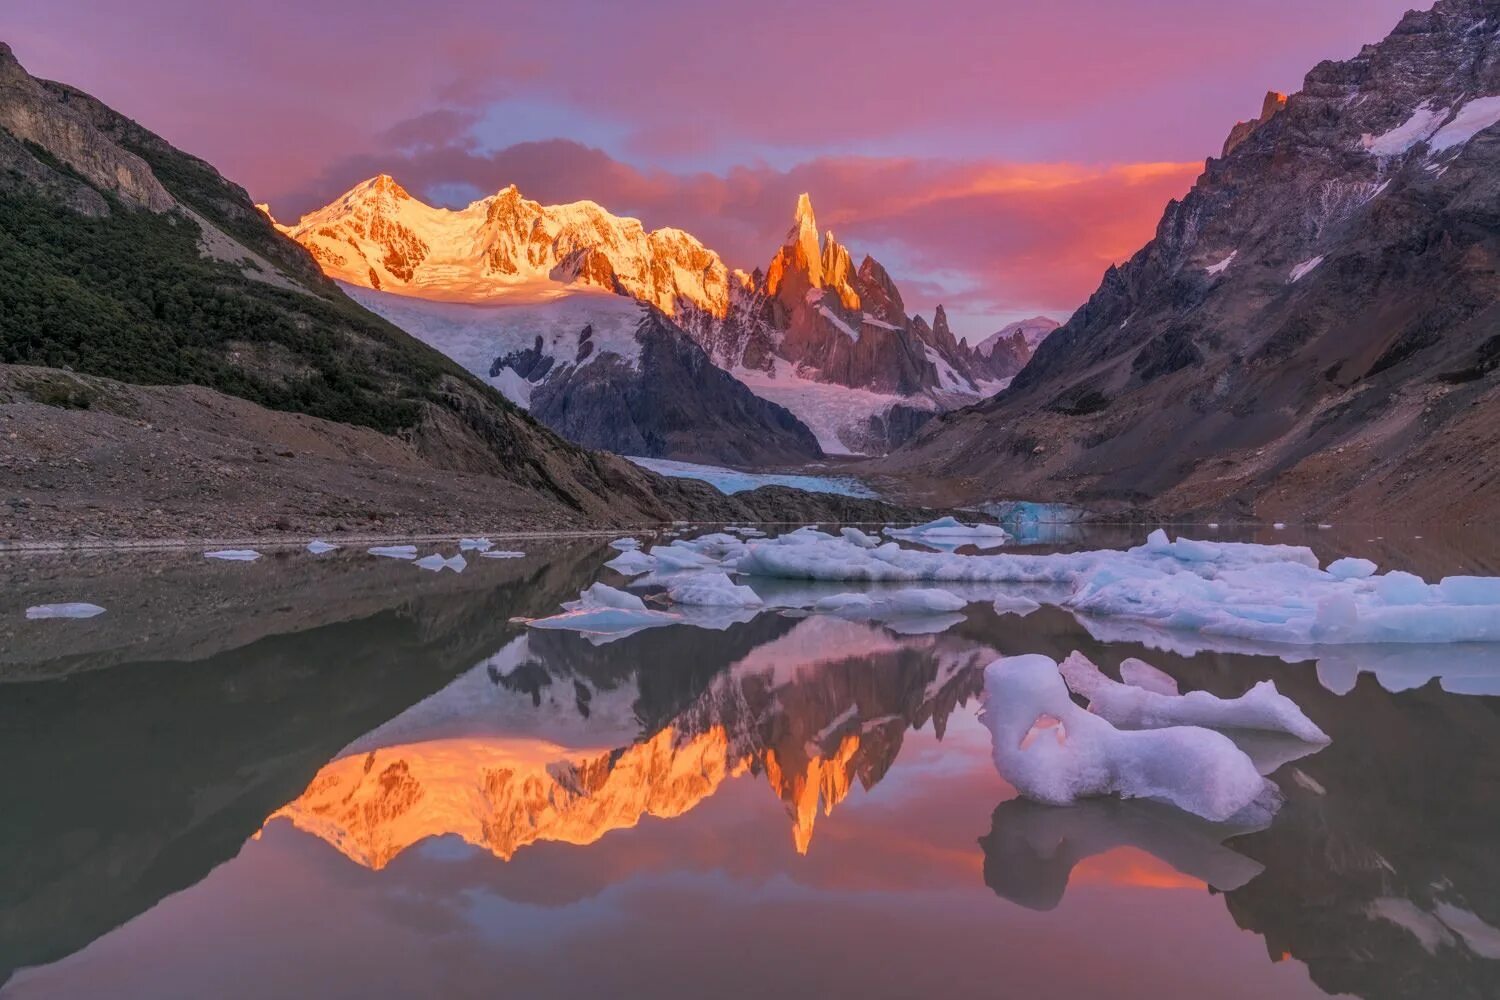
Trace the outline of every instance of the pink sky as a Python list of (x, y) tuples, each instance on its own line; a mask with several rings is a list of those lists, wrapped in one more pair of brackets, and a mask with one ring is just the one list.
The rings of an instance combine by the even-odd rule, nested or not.
[(1151, 236), (1166, 199), (1182, 195), (1236, 120), (1254, 115), (1266, 89), (1295, 92), (1305, 72), (1323, 58), (1346, 58), (1386, 34), (1413, 0), (1093, 0), (913, 2), (704, 4), (699, 0), (550, 0), (546, 4), (461, 0), (395, 6), (348, 0), (274, 0), (232, 5), (170, 0), (101, 5), (94, 0), (50, 0), (0, 12), (0, 34), (31, 72), (79, 86), (216, 166), (285, 218), (294, 218), (376, 172), (388, 172), (427, 201), (459, 204), (512, 182), (543, 203), (590, 198), (616, 212), (692, 231), (737, 267), (765, 265), (789, 223), (797, 192), (810, 191), (821, 222), (859, 254), (868, 250), (888, 265), (915, 310), (947, 303), (957, 334), (977, 337), (1010, 319), (1043, 311), (1062, 318), (1091, 294), (1107, 264), (1126, 258)]

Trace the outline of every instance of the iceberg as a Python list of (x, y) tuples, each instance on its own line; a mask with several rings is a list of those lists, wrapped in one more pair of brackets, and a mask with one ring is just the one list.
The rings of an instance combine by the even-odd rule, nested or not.
[(457, 572), (461, 572), (467, 567), (467, 562), (461, 554), (446, 558), (437, 552), (417, 560), (414, 564), (419, 568), (427, 571), (438, 572), (447, 569)]
[(1226, 736), (1206, 728), (1182, 727), (1134, 731), (1120, 730), (1106, 720), (1078, 707), (1071, 699), (1056, 662), (1036, 654), (997, 659), (985, 668), (982, 720), (992, 734), (994, 762), (1001, 776), (1026, 798), (1049, 805), (1068, 805), (1087, 797), (1114, 795), (1165, 802), (1211, 821), (1223, 822), (1253, 805), (1274, 798), (1274, 789), (1259, 773), (1250, 758)]
[(682, 623), (685, 619), (680, 615), (647, 609), (643, 601), (637, 596), (601, 583), (596, 583), (581, 592), (578, 599), (564, 603), (562, 613), (528, 622), (530, 628), (568, 630), (609, 638), (619, 638), (648, 628)]
[(736, 584), (723, 572), (705, 572), (694, 574), (668, 588), (668, 596), (674, 604), (710, 607), (761, 607), (765, 602), (749, 587)]
[(605, 563), (605, 567), (626, 576), (636, 576), (654, 570), (657, 564), (656, 558), (638, 550), (629, 550)]
[(1009, 535), (1000, 525), (986, 524), (965, 524), (950, 515), (918, 526), (905, 528), (884, 528), (885, 534), (893, 537), (918, 540), (941, 539), (988, 539), (997, 540), (1002, 543), (1009, 540)]
[(415, 559), (417, 555), (417, 549), (415, 545), (393, 545), (389, 546), (377, 546), (368, 548), (367, 553), (379, 557), (408, 560)]
[(1041, 608), (1041, 604), (1033, 599), (1019, 595), (1002, 595), (993, 599), (992, 604), (994, 610), (997, 615), (1013, 614), (1022, 617), (1024, 617)]
[(307, 544), (306, 549), (310, 554), (319, 555), (336, 550), (340, 547), (320, 539), (315, 539)]
[(719, 561), (696, 550), (688, 545), (680, 543), (674, 543), (666, 546), (654, 546), (648, 554), (655, 560), (655, 568), (665, 570), (693, 570), (719, 567)]
[(1162, 695), (1174, 696), (1179, 694), (1178, 682), (1170, 675), (1156, 667), (1140, 659), (1132, 657), (1122, 661), (1120, 668), (1122, 682), (1131, 686)]
[[(1123, 551), (1108, 550), (1078, 553), (961, 555), (904, 549), (892, 541), (872, 549), (804, 528), (771, 541), (748, 543), (743, 554), (724, 558), (721, 567), (747, 576), (805, 580), (956, 584), (1023, 583), (1052, 585), (1046, 598), (1082, 618), (1133, 622), (1164, 633), (1194, 633), (1221, 641), (1293, 645), (1500, 642), (1500, 577), (1452, 577), (1433, 585), (1405, 572), (1345, 578), (1321, 569), (1316, 555), (1308, 547), (1170, 539), (1163, 530), (1154, 531), (1145, 544)], [(1363, 571), (1345, 564), (1338, 572)]]
[(206, 558), (227, 561), (254, 561), (260, 558), (261, 554), (257, 551), (248, 549), (227, 549), (221, 550), (208, 551), (204, 553)]
[[(1201, 690), (1182, 695), (1116, 682), (1102, 673), (1088, 658), (1075, 650), (1058, 668), (1069, 689), (1089, 700), (1089, 711), (1120, 729), (1139, 730), (1178, 726), (1194, 726), (1217, 729), (1251, 729), (1285, 733), (1309, 743), (1327, 744), (1330, 740), (1325, 733), (1303, 714), (1296, 704), (1278, 692), (1273, 681), (1258, 682), (1244, 696), (1224, 700)], [(1141, 677), (1140, 660), (1131, 675)], [(1150, 682), (1160, 686), (1159, 678), (1149, 677)]]
[(882, 620), (947, 615), (960, 611), (968, 605), (966, 601), (945, 590), (909, 588), (895, 591), (879, 591), (863, 593), (846, 593), (831, 595), (817, 599), (812, 604), (812, 611), (857, 620)]
[(105, 608), (92, 603), (78, 602), (35, 605), (26, 609), (25, 616), (28, 620), (57, 619), (80, 619), (93, 617), (106, 612)]

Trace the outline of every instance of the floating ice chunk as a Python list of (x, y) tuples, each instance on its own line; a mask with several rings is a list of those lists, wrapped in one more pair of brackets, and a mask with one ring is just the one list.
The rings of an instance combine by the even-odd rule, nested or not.
[(994, 610), (997, 615), (1013, 614), (1024, 617), (1039, 609), (1042, 605), (1033, 599), (1019, 595), (1000, 595), (992, 601)]
[(1386, 605), (1414, 605), (1423, 603), (1432, 596), (1432, 588), (1421, 578), (1413, 574), (1401, 571), (1393, 571), (1378, 578), (1375, 582), (1376, 593)]
[(1493, 606), (1500, 607), (1500, 577), (1451, 576), (1443, 579), (1436, 587), (1442, 599), (1453, 605), (1464, 606)]
[(1210, 820), (1224, 821), (1267, 796), (1269, 788), (1248, 756), (1225, 735), (1193, 726), (1125, 732), (1074, 704), (1055, 663), (1043, 655), (1000, 658), (985, 668), (983, 721), (992, 734), (994, 760), (999, 774), (1026, 798), (1052, 805), (1068, 805), (1082, 798), (1107, 795), (1163, 801)]
[(962, 610), (968, 604), (965, 600), (945, 590), (909, 588), (896, 591), (836, 594), (819, 599), (813, 604), (813, 611), (856, 619), (885, 619), (945, 614)]
[(261, 554), (257, 551), (248, 549), (227, 549), (204, 552), (205, 558), (227, 561), (254, 561), (260, 558)]
[(476, 538), (464, 538), (460, 539), (459, 544), (460, 551), (471, 551), (475, 550), (482, 552), (489, 550), (493, 547), (493, 542), (486, 537), (480, 537)]
[(1279, 694), (1271, 681), (1261, 681), (1244, 695), (1234, 699), (1222, 699), (1203, 691), (1194, 691), (1184, 695), (1168, 694), (1120, 683), (1109, 678), (1081, 653), (1075, 651), (1058, 667), (1069, 689), (1089, 700), (1089, 711), (1122, 729), (1135, 730), (1182, 726), (1253, 729), (1287, 733), (1309, 743), (1328, 743), (1329, 739), (1291, 700)]
[(336, 550), (340, 547), (320, 539), (315, 539), (306, 545), (306, 551), (312, 554), (319, 555)]
[(626, 576), (634, 576), (654, 570), (657, 566), (657, 560), (652, 556), (638, 550), (626, 550), (620, 555), (605, 563), (605, 567)]
[(1137, 658), (1128, 658), (1121, 663), (1120, 671), (1123, 683), (1143, 690), (1166, 696), (1175, 696), (1179, 694), (1179, 687), (1175, 678), (1151, 664)]
[(765, 602), (749, 587), (735, 584), (727, 575), (721, 572), (696, 573), (668, 588), (668, 596), (673, 603), (683, 605), (717, 607), (761, 607)]
[(884, 532), (892, 537), (925, 541), (935, 539), (986, 539), (1004, 542), (1010, 539), (1008, 534), (1000, 525), (984, 524), (964, 524), (953, 517), (948, 516), (912, 528), (886, 528)]
[(726, 530), (745, 538), (762, 538), (766, 537), (766, 533), (758, 529), (747, 527), (734, 527)]
[(30, 620), (53, 619), (77, 619), (90, 618), (106, 612), (105, 608), (92, 603), (78, 602), (36, 605), (26, 608), (25, 617)]
[(715, 562), (732, 555), (736, 556), (745, 552), (746, 544), (742, 539), (728, 533), (712, 533), (691, 539), (687, 539), (674, 543), (671, 549), (688, 549)]
[(872, 549), (879, 547), (882, 543), (878, 537), (868, 534), (857, 528), (851, 527), (842, 528), (841, 535), (845, 540), (862, 548)]
[(419, 568), (427, 571), (440, 572), (445, 569), (455, 572), (461, 572), (467, 567), (467, 562), (461, 554), (446, 558), (439, 553), (435, 553), (417, 560), (414, 564)]
[(1366, 559), (1346, 557), (1335, 561), (1328, 566), (1327, 573), (1340, 580), (1359, 579), (1364, 579), (1374, 575), (1378, 566), (1372, 561)]
[(1276, 522), (1272, 525), (1274, 530), (1285, 530), (1287, 526), (1284, 522)]
[(718, 568), (719, 561), (681, 543), (674, 543), (667, 546), (654, 546), (648, 554), (655, 559), (655, 568), (665, 570), (691, 570), (707, 568)]
[(579, 598), (563, 605), (566, 610), (579, 610), (597, 608), (615, 608), (634, 611), (647, 611), (644, 601), (638, 596), (602, 583), (594, 583), (580, 593)]
[(522, 551), (489, 549), (479, 553), (482, 558), (495, 559), (513, 559), (524, 558), (526, 553)]
[(626, 537), (612, 540), (608, 545), (612, 548), (621, 551), (638, 549), (640, 545), (639, 540), (633, 537)]
[(392, 545), (390, 546), (377, 546), (366, 549), (369, 554), (379, 557), (408, 560), (416, 559), (418, 548), (414, 545)]

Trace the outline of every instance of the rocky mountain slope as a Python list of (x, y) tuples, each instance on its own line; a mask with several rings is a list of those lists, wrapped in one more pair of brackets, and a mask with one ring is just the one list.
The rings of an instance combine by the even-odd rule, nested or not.
[(1309, 73), (1301, 93), (1269, 100), (1259, 121), (1240, 125), (1182, 202), (1169, 204), (1154, 239), (1122, 267), (1112, 268), (1088, 303), (1042, 346), (1008, 391), (981, 405), (936, 421), (884, 468), (936, 479), (932, 494), (959, 500), (1019, 496), (1148, 507), (1166, 513), (1218, 509), (1267, 517), (1491, 515), (1500, 499), (1500, 374), (1500, 22), (1500, 4), (1487, 0), (1441, 0), (1429, 11), (1408, 13), (1388, 38), (1344, 62), (1326, 62)]
[[(456, 310), (409, 303), (461, 303), (471, 306), (536, 306), (595, 289), (635, 299), (662, 312), (664, 326), (677, 324), (713, 363), (814, 430), (821, 449), (833, 453), (884, 452), (936, 412), (976, 401), (997, 390), (1026, 361), (1016, 350), (982, 351), (955, 338), (940, 307), (932, 323), (907, 316), (900, 292), (882, 265), (867, 256), (856, 269), (850, 252), (829, 233), (820, 238), (810, 199), (803, 195), (787, 240), (765, 269), (730, 271), (718, 255), (679, 229), (645, 230), (640, 221), (613, 215), (591, 201), (546, 207), (524, 198), (513, 185), (458, 210), (434, 208), (413, 197), (388, 175), (363, 182), (328, 205), (281, 229), (308, 249), (330, 277), (386, 295), (356, 297), (417, 336), (436, 344), (426, 331), (448, 326)], [(712, 390), (629, 366), (617, 370), (620, 394), (641, 400), (634, 415), (640, 434), (572, 439), (617, 451), (654, 439), (675, 448), (671, 430), (652, 425), (646, 416), (683, 405), (706, 411), (717, 408), (710, 396), (727, 384), (711, 378)], [(713, 439), (697, 440), (694, 453), (667, 451), (661, 457), (738, 462), (787, 462), (809, 457), (808, 449), (785, 435), (780, 411), (766, 411), (747, 435), (764, 439), (756, 455), (715, 452)], [(497, 358), (530, 345), (536, 333), (532, 314), (516, 311), (490, 314), (488, 351)], [(575, 413), (590, 401), (572, 401), (567, 393), (579, 380), (552, 368), (520, 380), (551, 385), (546, 395)], [(532, 394), (501, 366), (492, 377), (521, 405), (530, 405)], [(556, 408), (534, 415), (570, 437), (580, 429), (577, 420), (558, 422)], [(585, 325), (600, 325), (574, 305), (559, 308), (581, 322), (568, 334), (576, 340)], [(733, 386), (735, 417), (747, 416), (757, 409)], [(614, 380), (595, 369), (588, 378), (600, 387)], [(611, 308), (596, 297), (582, 300), (608, 314)], [(602, 415), (585, 422), (600, 428), (614, 419)], [(747, 437), (741, 424), (732, 436)]]
[[(72, 87), (35, 79), (0, 45), (0, 301), (0, 402), (8, 440), (25, 442), (0, 452), (0, 480), (6, 483), (0, 530), (8, 538), (137, 530), (151, 534), (215, 533), (346, 523), (363, 501), (399, 520), (439, 530), (430, 513), (441, 508), (461, 518), (465, 496), (483, 496), (494, 524), (546, 526), (651, 521), (725, 511), (722, 497), (698, 483), (664, 480), (621, 460), (569, 445), (447, 358), (349, 300), (296, 243), (282, 237), (240, 189), (197, 160)], [(250, 476), (229, 475), (242, 457), (278, 465), (307, 450), (336, 460), (347, 473), (337, 496), (325, 470), (310, 465), (296, 477), (319, 502), (302, 503), (299, 490), (268, 490), (267, 467)], [(189, 428), (211, 430), (213, 439), (170, 433)], [(261, 499), (233, 512), (223, 500)], [(140, 391), (131, 386), (202, 387)]]

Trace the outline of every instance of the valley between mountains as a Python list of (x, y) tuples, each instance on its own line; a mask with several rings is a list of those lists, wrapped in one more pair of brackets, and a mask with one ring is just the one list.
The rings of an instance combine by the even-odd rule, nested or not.
[(903, 512), (879, 502), (774, 489), (727, 496), (699, 481), (661, 478), (627, 458), (855, 478), (907, 511), (1022, 501), (1071, 504), (1108, 516), (1280, 520), (1486, 518), (1500, 496), (1500, 9), (1492, 0), (1438, 0), (1350, 58), (1314, 66), (1297, 93), (1268, 95), (1257, 117), (1234, 125), (1187, 195), (1165, 205), (1154, 239), (1103, 274), (1097, 290), (1061, 324), (1042, 315), (993, 330), (953, 330), (944, 307), (913, 313), (897, 273), (820, 226), (809, 194), (787, 205), (787, 235), (753, 261), (732, 263), (684, 229), (652, 228), (591, 201), (541, 205), (512, 184), (462, 206), (433, 204), (380, 173), (296, 220), (277, 220), (217, 170), (74, 87), (32, 77), (2, 45), (0, 50), (0, 531), (6, 539), (446, 530), (473, 518), (495, 527), (558, 528), (682, 519), (894, 518)]

